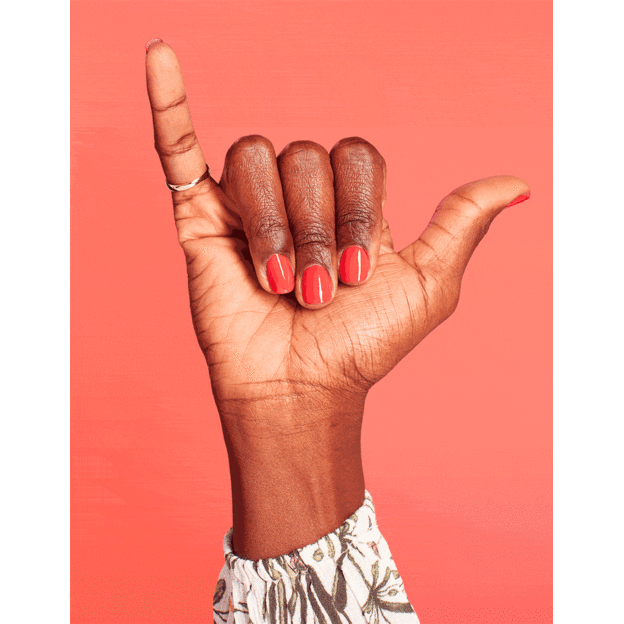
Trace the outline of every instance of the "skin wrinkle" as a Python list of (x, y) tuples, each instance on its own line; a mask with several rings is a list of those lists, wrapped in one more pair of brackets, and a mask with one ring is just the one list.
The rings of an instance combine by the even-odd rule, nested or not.
[[(426, 285), (428, 281), (425, 273), (421, 266), (416, 262), (415, 257), (414, 250), (412, 256), (413, 260), (412, 265), (417, 275), (420, 285), (421, 289), (423, 293), (428, 300), (428, 295)], [(425, 245), (429, 245), (425, 243)]]
[(441, 230), (443, 232), (448, 235), (448, 236), (451, 240), (450, 243), (454, 237), (451, 232), (439, 223), (435, 221), (433, 221), (429, 224), (428, 229), (429, 232), (432, 228), (437, 228)]
[(249, 224), (249, 238), (261, 244), (266, 244), (268, 248), (281, 250), (285, 246), (287, 230), (284, 223), (277, 214), (272, 211), (265, 209), (265, 214), (256, 216)]
[(258, 327), (251, 336), (249, 341), (248, 346), (245, 350), (242, 357), (245, 358), (248, 349), (251, 348), (253, 340), (258, 337), (268, 321), (280, 306), (280, 300), (278, 297), (274, 302), (272, 309), (267, 313), (263, 317)]
[[(306, 339), (305, 343), (306, 345), (310, 344), (312, 346), (308, 350), (312, 355), (315, 353), (320, 355), (318, 348), (318, 342), (316, 338), (315, 334), (307, 325), (303, 325), (302, 328), (306, 333)], [(308, 359), (314, 361), (315, 358), (308, 354)]]
[[(445, 228), (436, 222), (431, 222), (428, 227), (428, 229), (437, 228), (449, 236), (450, 240), (447, 240), (446, 245), (437, 247), (431, 244), (424, 238), (419, 239), (421, 243), (430, 250), (430, 254), (433, 258), (434, 262), (438, 264), (443, 264), (450, 266), (450, 261), (446, 260), (443, 253), (447, 248), (453, 244), (453, 238)], [(426, 263), (431, 265), (431, 259)]]
[(206, 264), (205, 266), (200, 269), (198, 273), (196, 273), (188, 278), (189, 283), (191, 286), (193, 282), (198, 280), (202, 280), (204, 277), (206, 273), (210, 269), (210, 265)]
[(359, 207), (357, 204), (352, 207), (342, 207), (342, 211), (336, 216), (336, 227), (339, 228), (360, 226), (364, 233), (368, 233), (376, 227), (377, 227), (378, 221), (373, 209)]
[[(405, 288), (405, 284), (401, 283), (401, 288), (407, 303), (410, 321), (410, 328), (414, 329), (417, 325), (417, 319), (412, 307), (410, 300), (410, 297)], [(425, 319), (428, 319), (428, 314), (426, 302), (426, 297), (425, 300)], [(411, 332), (410, 339), (410, 344), (414, 339), (414, 331)]]
[[(486, 215), (487, 213), (479, 204), (469, 197), (457, 191), (454, 191), (450, 193), (448, 197), (457, 197), (471, 204), (476, 207), (481, 214)], [(465, 215), (465, 211), (461, 211), (464, 213)]]
[[(261, 403), (265, 404), (272, 401), (279, 399), (281, 406), (284, 401), (291, 399), (309, 398), (309, 392), (296, 393), (292, 392), (288, 393), (270, 396), (245, 397), (234, 397), (220, 398), (219, 401), (220, 405), (225, 406), (229, 404), (233, 404), (239, 408)], [(265, 387), (269, 382), (243, 382), (237, 384), (237, 387), (258, 383), (262, 383)], [(246, 418), (243, 414), (236, 412), (238, 418)]]
[(293, 241), (296, 251), (299, 251), (308, 246), (331, 247), (335, 242), (334, 236), (326, 230), (318, 230), (315, 225), (313, 230), (309, 227), (304, 226), (300, 229), (296, 229), (293, 235)]
[[(424, 306), (425, 319), (429, 318), (430, 314), (430, 300), (429, 291), (424, 285), (421, 278), (420, 282), (422, 298)], [(419, 276), (424, 275), (420, 271)]]
[[(362, 389), (366, 391), (375, 383), (367, 379), (366, 376), (361, 373), (360, 369), (357, 364), (357, 358), (354, 363), (355, 370), (361, 380), (365, 382)], [(357, 346), (355, 344), (353, 338), (350, 334), (347, 334), (350, 343), (353, 351), (356, 352), (361, 349)], [(345, 377), (349, 377), (353, 379), (347, 370), (346, 362), (343, 366), (343, 372)]]
[(177, 98), (168, 104), (162, 107), (158, 107), (153, 104), (151, 106), (152, 113), (160, 114), (169, 112), (178, 108), (182, 105), (187, 103), (187, 96), (185, 92), (183, 95)]
[[(206, 296), (210, 291), (212, 289), (218, 288), (222, 286), (228, 282), (219, 281), (215, 279), (208, 284), (205, 284), (200, 295), (196, 298), (190, 300), (192, 303), (206, 297)], [(201, 270), (203, 279), (203, 274), (209, 269), (210, 265), (208, 264)], [(188, 280), (190, 286), (195, 280), (189, 276)]]
[(308, 246), (315, 246), (321, 249), (317, 250), (313, 249), (312, 253), (320, 251), (322, 252), (324, 248), (331, 248), (335, 243), (335, 236), (327, 228), (323, 228), (316, 225), (309, 225), (304, 223), (299, 225), (293, 229), (292, 237), (295, 249), (298, 253)]
[(172, 194), (172, 200), (174, 208), (174, 219), (177, 221), (180, 215), (180, 211), (182, 207), (186, 206), (190, 208), (197, 203), (197, 198), (201, 196), (207, 196), (203, 198), (205, 199), (209, 198), (213, 200), (218, 200), (219, 196), (216, 190), (208, 180), (205, 180), (190, 189), (173, 193)]
[(187, 133), (180, 136), (174, 143), (166, 145), (167, 146), (160, 145), (157, 151), (160, 156), (169, 157), (177, 156), (186, 154), (198, 147), (199, 143), (195, 132), (192, 130)]
[[(234, 322), (239, 311), (237, 310), (236, 314), (232, 314), (232, 319), (228, 325), (226, 330), (225, 333), (225, 337), (228, 338), (230, 337), (230, 331), (232, 323)], [(244, 303), (245, 303), (253, 297), (253, 295), (251, 295), (248, 299), (243, 302)], [(241, 305), (239, 309), (243, 309), (245, 308)]]
[[(239, 385), (253, 385), (260, 384), (264, 386), (268, 384), (285, 384), (289, 386), (301, 386), (315, 390), (319, 390), (328, 391), (329, 389), (324, 385), (316, 383), (293, 379), (268, 379), (260, 382), (254, 381), (239, 382)], [(270, 396), (260, 397), (261, 400), (274, 400), (275, 394)], [(279, 396), (288, 396), (288, 394)]]
[[(243, 310), (239, 312), (222, 315), (211, 315), (211, 321), (215, 321), (230, 318), (238, 314), (260, 314), (265, 315), (265, 311), (251, 310)], [(206, 307), (198, 310), (200, 313), (206, 309)]]

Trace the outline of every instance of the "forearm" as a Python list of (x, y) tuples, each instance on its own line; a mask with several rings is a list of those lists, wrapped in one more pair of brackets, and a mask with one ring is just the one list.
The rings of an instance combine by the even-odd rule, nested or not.
[(361, 425), (364, 406), (364, 396), (347, 402), (322, 404), (278, 399), (263, 402), (251, 408), (238, 409), (236, 413), (221, 408), (222, 423), (230, 464), (233, 506), (233, 549), (240, 557), (253, 560), (281, 555), (311, 543), (340, 526), (364, 501), (364, 482), (361, 453)]

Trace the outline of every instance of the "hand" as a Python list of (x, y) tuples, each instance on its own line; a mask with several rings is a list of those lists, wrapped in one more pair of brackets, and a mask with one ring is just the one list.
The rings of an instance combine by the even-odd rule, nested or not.
[[(309, 543), (335, 527), (362, 502), (363, 492), (359, 439), (364, 402), (368, 390), (457, 308), (462, 275), (471, 255), (494, 219), (506, 206), (528, 195), (528, 186), (517, 177), (497, 176), (458, 187), (440, 203), (428, 227), (415, 242), (396, 253), (382, 209), (385, 202), (386, 165), (380, 153), (367, 141), (355, 137), (339, 141), (328, 154), (322, 146), (306, 140), (288, 144), (276, 158), (272, 144), (264, 137), (250, 136), (237, 140), (228, 151), (220, 183), (209, 177), (189, 190), (173, 193), (174, 215), (180, 243), (186, 254), (193, 324), (209, 367), (212, 387), (229, 451), (234, 494), (234, 532), (238, 550), (249, 559), (270, 556)], [(182, 185), (204, 174), (206, 163), (193, 129), (180, 69), (173, 50), (164, 42), (151, 45), (147, 58), (147, 84), (152, 109), (157, 150), (168, 182)], [(306, 502), (296, 503), (298, 488), (273, 483), (290, 479), (293, 461), (299, 474), (314, 464), (307, 483), (324, 482), (315, 496), (335, 501), (331, 513), (320, 512), (302, 533)], [(351, 274), (347, 274), (344, 250), (356, 247)], [(240, 522), (237, 534), (237, 503), (242, 517), (254, 516)], [(294, 271), (294, 280), (288, 280), (288, 260)], [(269, 527), (279, 515), (278, 530)], [(296, 519), (288, 522), (294, 505)], [(259, 530), (265, 537), (255, 540)]]

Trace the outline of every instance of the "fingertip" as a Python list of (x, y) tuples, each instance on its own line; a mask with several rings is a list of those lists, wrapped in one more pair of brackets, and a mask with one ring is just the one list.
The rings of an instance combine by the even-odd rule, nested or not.
[(526, 201), (531, 198), (531, 192), (529, 189), (529, 191), (519, 196), (506, 205), (505, 208), (508, 208)]
[(498, 176), (501, 180), (501, 184), (504, 188), (503, 196), (504, 194), (503, 204), (505, 208), (521, 203), (529, 199), (531, 195), (531, 190), (526, 181), (521, 178), (514, 176)]
[(506, 195), (512, 199), (526, 194), (530, 194), (530, 188), (526, 181), (516, 176), (505, 175), (507, 176), (496, 176), (491, 179), (495, 181), (495, 186), (501, 189), (501, 193)]
[(516, 176), (504, 175), (499, 175), (478, 180), (464, 185), (454, 190), (452, 194), (470, 200), (488, 215), (494, 216), (513, 203), (520, 203), (530, 197), (530, 187), (524, 180)]
[(335, 292), (335, 286), (334, 281), (326, 269), (323, 265), (315, 264), (306, 268), (301, 277), (301, 296), (302, 302), (308, 309), (315, 309), (324, 307), (333, 300)]
[(295, 285), (294, 274), (291, 263), (287, 257), (281, 254), (274, 254), (269, 260), (266, 267), (267, 279), (270, 288), (273, 294), (286, 294), (292, 291)]
[(180, 64), (172, 47), (164, 41), (153, 40), (149, 45), (145, 63), (148, 93), (151, 105), (157, 110), (163, 109), (184, 96), (185, 90)]
[(360, 285), (366, 281), (370, 272), (370, 259), (366, 250), (359, 246), (353, 245), (346, 248), (341, 255), (339, 273), (341, 281), (348, 285)]
[(152, 46), (158, 43), (164, 43), (162, 39), (159, 38), (155, 38), (150, 40), (145, 44), (145, 49), (146, 55), (149, 51), (151, 46)]
[(530, 188), (526, 181), (519, 177), (510, 175), (500, 175), (482, 179), (473, 184), (483, 184), (490, 189), (489, 190), (504, 194), (516, 196), (529, 192)]
[(179, 70), (179, 65), (176, 53), (170, 45), (161, 39), (154, 39), (146, 42), (146, 64), (149, 69), (160, 71), (170, 69)]

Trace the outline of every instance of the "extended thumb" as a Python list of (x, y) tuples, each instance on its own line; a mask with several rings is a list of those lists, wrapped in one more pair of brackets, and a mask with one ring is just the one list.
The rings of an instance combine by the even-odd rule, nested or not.
[(504, 209), (527, 200), (530, 196), (530, 189), (522, 179), (512, 176), (495, 176), (466, 184), (456, 189), (444, 198), (436, 209), (430, 222), (419, 238), (400, 252), (402, 257), (416, 268), (425, 269), (442, 277), (461, 279), (468, 262), (475, 249), (486, 233), (494, 218)]

